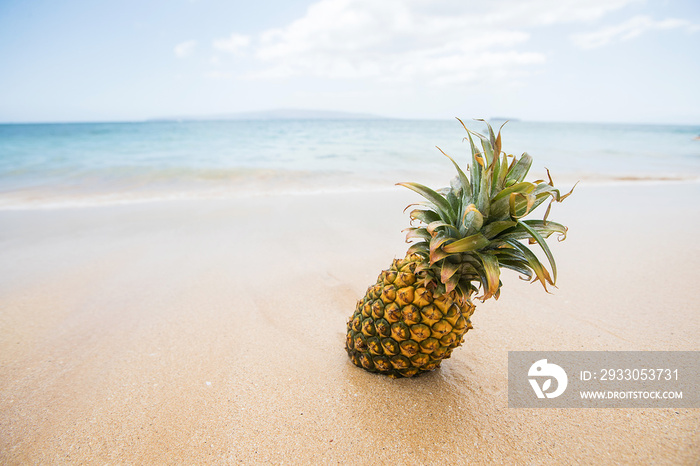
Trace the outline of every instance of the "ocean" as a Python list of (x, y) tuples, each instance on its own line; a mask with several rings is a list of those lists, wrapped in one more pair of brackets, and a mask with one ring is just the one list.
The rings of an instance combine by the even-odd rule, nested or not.
[[(436, 188), (446, 185), (455, 172), (450, 162), (436, 149), (437, 145), (465, 167), (470, 157), (466, 133), (458, 121), (377, 119), (373, 120), (291, 120), (163, 121), (120, 123), (0, 124), (0, 209), (64, 208), (175, 199), (241, 197), (286, 193), (291, 195), (315, 192), (392, 189), (398, 181), (417, 181)], [(527, 152), (534, 157), (533, 177), (542, 177), (548, 167), (557, 185), (567, 191), (574, 182), (597, 183), (700, 181), (700, 126), (557, 123), (510, 121), (502, 128), (503, 150), (512, 155)], [(485, 131), (484, 122), (464, 120), (472, 130)], [(496, 131), (502, 122), (491, 122)]]

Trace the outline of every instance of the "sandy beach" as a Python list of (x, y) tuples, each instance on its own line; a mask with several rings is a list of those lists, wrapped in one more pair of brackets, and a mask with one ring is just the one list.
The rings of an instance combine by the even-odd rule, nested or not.
[(394, 380), (353, 367), (344, 349), (345, 323), (369, 284), (406, 248), (401, 231), (408, 224), (405, 206), (419, 198), (401, 187), (391, 191), (261, 196), (235, 199), (179, 201), (78, 208), (0, 211), (0, 463), (239, 464), (697, 464), (700, 459), (700, 409), (508, 409), (507, 351), (518, 350), (700, 350), (700, 305), (698, 301), (700, 208), (698, 183), (640, 183), (578, 187), (572, 197), (553, 208), (551, 218), (571, 228), (567, 241), (550, 243), (559, 266), (558, 288), (550, 294), (504, 270), (501, 299), (478, 304), (466, 341), (440, 369), (417, 378)]

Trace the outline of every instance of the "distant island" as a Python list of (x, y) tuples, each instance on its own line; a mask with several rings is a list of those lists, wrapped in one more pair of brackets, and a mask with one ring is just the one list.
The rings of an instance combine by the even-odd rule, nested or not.
[(311, 120), (365, 120), (388, 119), (384, 117), (371, 114), (334, 111), (294, 109), (276, 109), (274, 110), (245, 112), (220, 114), (201, 116), (188, 116), (166, 117), (150, 119), (149, 121), (193, 121), (216, 120), (302, 120), (306, 119)]
[(517, 118), (497, 117), (499, 116), (497, 116), (495, 117), (493, 117), (489, 118), (489, 121), (494, 122), (500, 122), (504, 121), (517, 122), (521, 120)]
[[(301, 120), (390, 120), (395, 118), (382, 116), (368, 113), (361, 113), (337, 111), (305, 109), (283, 109), (278, 109), (203, 115), (190, 115), (172, 116), (152, 118), (147, 120), (153, 122), (204, 121), (224, 121), (229, 120), (248, 121)], [(488, 118), (489, 121), (494, 123), (508, 121), (514, 122), (521, 121), (517, 118), (509, 118), (497, 116)]]

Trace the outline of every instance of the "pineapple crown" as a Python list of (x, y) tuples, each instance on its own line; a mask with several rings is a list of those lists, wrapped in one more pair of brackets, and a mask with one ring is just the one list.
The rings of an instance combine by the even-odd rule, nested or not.
[[(555, 286), (557, 275), (556, 264), (545, 239), (557, 232), (560, 241), (566, 238), (567, 227), (547, 220), (553, 201), (562, 202), (573, 190), (563, 196), (555, 186), (547, 169), (548, 183), (541, 179), (530, 183), (524, 180), (532, 164), (532, 157), (526, 153), (518, 158), (501, 151), (501, 126), (497, 135), (486, 121), (489, 137), (470, 130), (457, 118), (467, 132), (471, 150), (471, 164), (467, 166), (468, 176), (455, 160), (438, 148), (455, 166), (458, 175), (450, 182), (450, 187), (435, 191), (421, 184), (409, 182), (397, 183), (422, 195), (427, 202), (412, 204), (407, 207), (420, 206), (410, 212), (411, 224), (420, 224), (406, 229), (406, 241), (412, 243), (406, 254), (417, 254), (423, 258), (416, 272), (421, 272), (427, 285), (442, 293), (456, 292), (464, 299), (468, 299), (481, 288), (482, 295), (477, 297), (483, 301), (491, 297), (498, 298), (500, 293), (500, 268), (508, 268), (520, 273), (523, 279), (541, 282), (546, 291), (548, 284)], [(551, 274), (535, 255), (521, 240), (528, 240), (529, 244), (538, 244), (544, 252), (551, 268)], [(522, 220), (549, 198), (549, 203), (542, 220)], [(477, 149), (474, 138), (480, 142), (481, 150)]]

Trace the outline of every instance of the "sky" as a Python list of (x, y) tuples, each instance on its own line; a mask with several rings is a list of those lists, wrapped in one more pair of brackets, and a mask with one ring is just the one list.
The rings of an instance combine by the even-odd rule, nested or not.
[(503, 117), (537, 121), (561, 121), (700, 124), (700, 0), (258, 0), (253, 2), (233, 0), (60, 0), (0, 0), (0, 122), (130, 121), (164, 117), (205, 116), (285, 108), (355, 112), (414, 119)]

